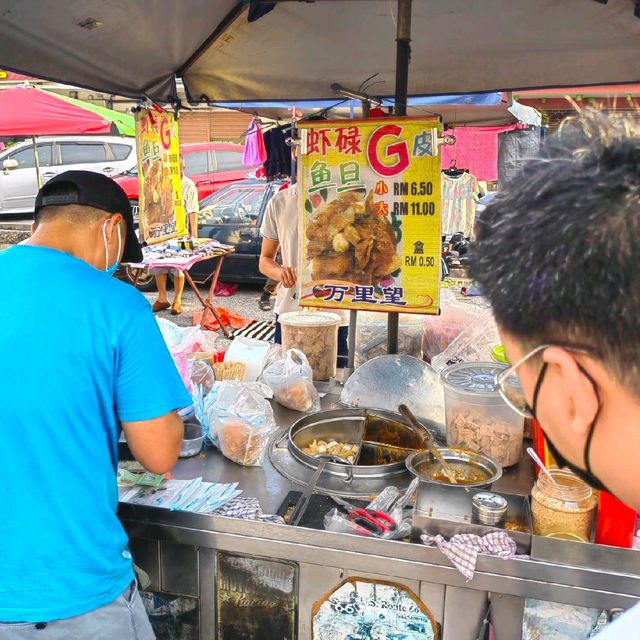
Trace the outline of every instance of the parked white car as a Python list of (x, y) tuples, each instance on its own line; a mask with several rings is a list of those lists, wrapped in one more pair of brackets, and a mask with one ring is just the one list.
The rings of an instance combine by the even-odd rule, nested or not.
[[(136, 162), (136, 154), (135, 139), (130, 137), (110, 136), (61, 136), (37, 138), (38, 157), (43, 184), (54, 176), (67, 170), (88, 170), (113, 176), (131, 168)], [(32, 215), (36, 196), (38, 189), (32, 140), (26, 140), (10, 147), (0, 153), (0, 216), (6, 214), (19, 214)]]

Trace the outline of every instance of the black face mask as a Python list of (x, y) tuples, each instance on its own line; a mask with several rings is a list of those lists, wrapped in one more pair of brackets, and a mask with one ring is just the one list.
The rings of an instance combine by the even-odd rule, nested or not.
[[(581, 469), (574, 464), (570, 462), (560, 453), (547, 435), (543, 430), (544, 436), (550, 451), (560, 468), (567, 467), (577, 476), (586, 483), (595, 489), (608, 491), (604, 484), (595, 476), (591, 470), (590, 461), (590, 449), (595, 427), (600, 413), (600, 401), (598, 396), (595, 382), (585, 369), (578, 364), (580, 370), (587, 378), (591, 383), (598, 399), (598, 409), (593, 421), (590, 426), (584, 451), (584, 461), (585, 469)], [(540, 426), (542, 426), (536, 415), (537, 403), (548, 364), (544, 363), (538, 378), (534, 391), (533, 402), (533, 407), (529, 409)]]

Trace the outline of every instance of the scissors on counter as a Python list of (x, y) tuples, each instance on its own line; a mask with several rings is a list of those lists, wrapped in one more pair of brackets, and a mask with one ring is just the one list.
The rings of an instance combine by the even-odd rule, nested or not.
[(361, 526), (375, 534), (381, 535), (390, 532), (396, 528), (397, 524), (393, 518), (386, 513), (379, 511), (369, 511), (362, 507), (357, 507), (341, 498), (331, 495), (332, 499), (346, 510), (349, 520)]

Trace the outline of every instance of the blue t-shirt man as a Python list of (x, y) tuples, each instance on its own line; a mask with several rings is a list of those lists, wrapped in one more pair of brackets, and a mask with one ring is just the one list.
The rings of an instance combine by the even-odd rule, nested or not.
[[(70, 253), (45, 246), (22, 244), (0, 251), (0, 271), (6, 286), (0, 311), (0, 382), (4, 394), (0, 414), (0, 484), (3, 488), (3, 516), (0, 521), (0, 623), (51, 621), (85, 614), (114, 601), (134, 578), (126, 534), (116, 515), (118, 496), (116, 477), (118, 441), (122, 423), (152, 420), (189, 404), (190, 399), (167, 350), (148, 303), (138, 291)], [(105, 219), (103, 230), (105, 250), (97, 259), (109, 267), (111, 249), (104, 232), (112, 222)], [(95, 253), (99, 256), (100, 236)]]

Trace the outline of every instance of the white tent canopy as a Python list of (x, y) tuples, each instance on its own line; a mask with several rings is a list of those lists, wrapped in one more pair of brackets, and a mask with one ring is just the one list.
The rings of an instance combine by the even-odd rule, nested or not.
[[(248, 8), (238, 0), (64, 0), (0, 0), (0, 66), (16, 71), (134, 98), (147, 96), (161, 103), (177, 99), (175, 77), (182, 77), (190, 98), (215, 102), (333, 98), (331, 82), (357, 88), (370, 74), (378, 74), (369, 93), (390, 97), (395, 91), (395, 0), (318, 0), (314, 2), (278, 2), (271, 12), (253, 22), (247, 22)], [(413, 0), (412, 53), (409, 80), (409, 95), (429, 95), (547, 87), (640, 82), (640, 19), (634, 17), (635, 0), (492, 0), (488, 2), (461, 0)]]

